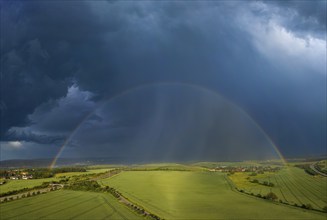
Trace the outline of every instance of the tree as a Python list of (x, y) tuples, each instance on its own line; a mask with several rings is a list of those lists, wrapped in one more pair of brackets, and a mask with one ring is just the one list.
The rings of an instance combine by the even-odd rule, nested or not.
[(269, 192), (266, 196), (267, 199), (272, 200), (274, 201), (278, 199), (277, 195), (272, 192)]
[(306, 209), (310, 209), (311, 210), (313, 208), (311, 204), (306, 204), (305, 207), (306, 205)]
[(327, 206), (324, 206), (323, 210), (325, 210), (323, 211), (327, 213)]
[(250, 175), (249, 173), (249, 176), (256, 176), (258, 174), (254, 172), (253, 171)]

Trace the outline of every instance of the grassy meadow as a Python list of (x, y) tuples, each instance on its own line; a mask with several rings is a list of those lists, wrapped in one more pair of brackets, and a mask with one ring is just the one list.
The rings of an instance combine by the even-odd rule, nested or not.
[(269, 201), (246, 195), (232, 190), (225, 174), (216, 172), (160, 171), (125, 171), (111, 178), (100, 180), (99, 183), (103, 185), (108, 185), (117, 189), (125, 196), (132, 201), (144, 207), (151, 212), (165, 219), (263, 219), (326, 219), (326, 214), (318, 212), (306, 210)]
[(35, 219), (114, 219), (136, 219), (144, 219), (129, 209), (110, 194), (106, 193), (83, 192), (79, 191), (59, 190), (61, 191), (52, 192), (37, 196), (1, 204), (0, 218), (1, 220), (12, 219), (22, 219), (26, 220)]

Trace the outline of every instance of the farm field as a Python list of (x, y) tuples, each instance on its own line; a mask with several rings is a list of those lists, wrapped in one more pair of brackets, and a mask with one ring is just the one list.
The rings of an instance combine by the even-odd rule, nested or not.
[(6, 180), (9, 181), (5, 184), (0, 186), (0, 193), (4, 193), (9, 191), (18, 190), (25, 188), (32, 188), (36, 186), (42, 185), (43, 182), (57, 181), (61, 179), (59, 178), (64, 176), (68, 177), (82, 175), (89, 174), (93, 174), (105, 172), (111, 170), (109, 169), (92, 169), (94, 170), (89, 170), (86, 172), (75, 172), (59, 173), (54, 176), (56, 177), (48, 178), (37, 179), (19, 180)]
[[(287, 167), (275, 173), (271, 173), (259, 174), (255, 176), (249, 176), (249, 173), (236, 173), (230, 176), (229, 177), (239, 189), (241, 189), (249, 193), (265, 195), (270, 192), (274, 193), (278, 196), (278, 200), (292, 205), (296, 204), (300, 206), (310, 204), (314, 209), (323, 210), (324, 207), (327, 206), (327, 178), (320, 176), (312, 176), (308, 174), (302, 169), (294, 167)], [(266, 186), (256, 183), (252, 183), (248, 180), (255, 179), (262, 183), (264, 181), (275, 184), (273, 187)]]
[(62, 219), (134, 219), (143, 219), (142, 217), (137, 215), (122, 204), (118, 202), (118, 200), (111, 195), (106, 193), (99, 193), (63, 190), (52, 192), (45, 194), (6, 203), (0, 205), (0, 220), (11, 219)]
[(111, 178), (98, 181), (103, 185), (109, 185), (115, 188), (132, 201), (142, 206), (151, 212), (165, 219), (240, 219), (240, 215), (244, 219), (326, 219), (326, 214), (306, 210), (272, 202), (239, 193), (239, 192), (232, 191), (224, 173), (212, 172), (161, 171), (125, 171)]

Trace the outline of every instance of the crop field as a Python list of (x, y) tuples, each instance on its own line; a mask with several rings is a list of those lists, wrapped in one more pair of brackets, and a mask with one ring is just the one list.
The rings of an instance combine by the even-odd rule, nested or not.
[(232, 190), (225, 174), (214, 172), (160, 171), (126, 171), (108, 179), (102, 180), (98, 182), (103, 185), (108, 185), (117, 189), (125, 196), (132, 201), (142, 206), (151, 212), (165, 219), (240, 219), (240, 217), (244, 219), (326, 219), (326, 214), (302, 209), (268, 201), (243, 194)]
[[(258, 174), (257, 176), (249, 176), (249, 173), (235, 173), (229, 177), (239, 189), (241, 189), (249, 193), (265, 195), (270, 192), (274, 193), (278, 196), (278, 200), (292, 205), (296, 204), (300, 206), (310, 204), (314, 209), (322, 210), (327, 204), (327, 178), (319, 176), (312, 176), (308, 174), (303, 170), (295, 167), (290, 167), (280, 170), (279, 172), (273, 173)], [(264, 181), (275, 184), (273, 187), (266, 186), (256, 183), (252, 183), (246, 178), (257, 179), (260, 183)]]
[(54, 219), (132, 219), (143, 219), (142, 217), (137, 215), (122, 204), (110, 194), (63, 190), (54, 192), (10, 202), (2, 204), (0, 204), (0, 220), (11, 219)]

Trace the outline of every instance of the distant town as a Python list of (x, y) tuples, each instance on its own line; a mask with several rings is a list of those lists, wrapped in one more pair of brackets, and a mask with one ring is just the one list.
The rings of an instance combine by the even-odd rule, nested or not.
[(280, 167), (262, 166), (229, 166), (221, 165), (223, 166), (218, 166), (212, 169), (210, 169), (210, 171), (215, 172), (226, 172), (230, 173), (241, 172), (251, 172), (259, 174), (261, 174), (265, 172), (276, 172), (280, 170), (281, 169)]

